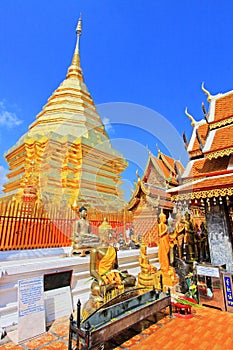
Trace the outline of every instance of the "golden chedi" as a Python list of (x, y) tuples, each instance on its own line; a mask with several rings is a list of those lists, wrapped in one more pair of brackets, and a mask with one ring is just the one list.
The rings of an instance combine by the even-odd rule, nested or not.
[(21, 136), (17, 143), (4, 155), (9, 165), (8, 179), (3, 189), (4, 197), (9, 200), (13, 198), (20, 202), (31, 173), (31, 162), (34, 161), (34, 169), (33, 173), (39, 201), (43, 203), (58, 204), (64, 202), (71, 206), (75, 199), (78, 206), (84, 205), (103, 211), (107, 210), (117, 211), (123, 207), (123, 194), (120, 189), (122, 172), (127, 167), (127, 163), (122, 154), (113, 148), (103, 123), (85, 83), (80, 63), (80, 39), (82, 31), (82, 22), (80, 17), (76, 31), (77, 39), (73, 57), (65, 78), (50, 97), (45, 105), (25, 134)]

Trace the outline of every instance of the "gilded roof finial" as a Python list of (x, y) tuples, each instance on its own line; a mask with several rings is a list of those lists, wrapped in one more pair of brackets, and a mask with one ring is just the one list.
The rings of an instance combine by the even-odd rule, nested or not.
[(139, 177), (138, 168), (136, 171), (136, 175), (138, 179), (138, 182), (142, 181), (141, 180), (140, 175)]
[(194, 126), (195, 126), (196, 122), (194, 118), (188, 113), (188, 110), (186, 106), (185, 113), (191, 121), (191, 125)]
[(201, 87), (203, 91), (207, 96), (207, 101), (210, 102), (212, 97), (209, 91), (204, 88), (204, 82), (202, 82), (202, 86)]
[(156, 146), (158, 153), (158, 158), (160, 156), (161, 152), (159, 147), (157, 143)]

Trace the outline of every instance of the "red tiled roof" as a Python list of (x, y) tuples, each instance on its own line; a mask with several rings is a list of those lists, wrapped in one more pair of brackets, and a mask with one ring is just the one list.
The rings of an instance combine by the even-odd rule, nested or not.
[[(179, 185), (175, 177), (171, 175), (171, 171), (165, 165), (162, 159), (159, 159), (154, 156), (152, 156), (153, 161), (157, 164), (161, 171), (165, 179), (170, 183), (175, 185)], [(173, 162), (174, 164), (174, 159)], [(175, 174), (175, 169), (174, 172)]]
[(223, 127), (222, 127), (216, 130), (215, 133), (211, 146), (210, 150), (205, 153), (207, 153), (214, 152), (219, 150), (226, 149), (233, 147), (233, 124)]
[(233, 187), (233, 174), (228, 175), (218, 176), (207, 177), (202, 180), (194, 181), (191, 182), (168, 191), (169, 193), (173, 194), (177, 193), (179, 194), (189, 192), (199, 192), (205, 190), (209, 190), (222, 188)]
[(226, 172), (229, 162), (230, 156), (223, 156), (225, 157), (214, 159), (216, 160), (209, 160), (208, 158), (204, 158), (196, 160), (193, 164), (188, 175), (187, 174), (186, 178), (191, 178), (202, 177), (207, 175), (210, 173), (215, 173), (221, 172), (225, 170)]
[[(205, 124), (199, 125), (198, 130), (198, 134), (203, 145), (205, 144), (207, 138), (209, 127), (209, 126), (206, 122)], [(200, 146), (197, 137), (198, 136), (195, 136), (195, 140), (193, 144), (192, 150), (188, 152), (190, 153), (194, 152), (199, 151), (201, 155)]]
[(182, 163), (180, 161), (176, 161), (175, 163), (178, 170), (180, 174), (181, 175), (182, 175), (184, 171), (184, 167)]
[(167, 155), (166, 155), (162, 153), (160, 153), (161, 157), (162, 160), (166, 160), (164, 161), (167, 162), (171, 169), (174, 171), (174, 166), (175, 160)]
[(170, 176), (170, 172), (166, 166), (165, 166), (163, 161), (162, 160), (155, 157), (153, 157), (153, 160), (157, 163), (165, 178), (168, 178)]
[(225, 96), (216, 100), (215, 111), (214, 121), (216, 122), (230, 117), (233, 116), (233, 93), (232, 93)]

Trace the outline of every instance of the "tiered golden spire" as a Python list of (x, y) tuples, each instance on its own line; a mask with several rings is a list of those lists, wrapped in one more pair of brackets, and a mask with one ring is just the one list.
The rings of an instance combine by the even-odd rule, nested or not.
[(103, 206), (109, 209), (111, 204), (114, 208), (122, 206), (122, 201), (117, 189), (121, 177), (120, 173), (126, 168), (127, 164), (121, 153), (114, 149), (106, 132), (93, 100), (85, 84), (80, 63), (80, 39), (82, 32), (82, 20), (80, 16), (76, 28), (77, 39), (71, 63), (67, 71), (66, 77), (49, 98), (42, 110), (36, 117), (35, 121), (29, 126), (29, 130), (20, 139), (7, 153), (6, 157), (11, 172), (8, 183), (4, 185), (4, 193), (11, 195), (16, 195), (21, 198), (25, 185), (25, 178), (28, 178), (28, 165), (32, 159), (35, 160), (35, 169), (39, 198), (59, 203), (64, 200), (73, 205), (75, 198), (78, 206), (82, 203), (100, 207), (99, 198), (103, 198)]
[(70, 67), (68, 68), (68, 72), (65, 78), (76, 77), (82, 81), (83, 81), (82, 71), (80, 65), (80, 39), (82, 32), (82, 22), (81, 13), (78, 22), (76, 29), (76, 33), (77, 37), (75, 49)]

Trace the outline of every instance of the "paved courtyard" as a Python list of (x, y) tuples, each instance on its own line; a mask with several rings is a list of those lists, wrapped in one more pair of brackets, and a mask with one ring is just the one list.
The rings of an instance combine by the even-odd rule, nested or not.
[[(233, 325), (233, 313), (224, 312), (208, 307), (203, 307), (193, 309), (194, 317), (189, 319), (174, 317), (170, 318), (167, 309), (164, 314), (160, 313), (158, 316), (158, 321), (155, 323), (150, 320), (146, 321), (143, 326), (144, 329), (139, 330), (137, 326), (125, 331), (124, 333), (114, 338), (114, 341), (105, 344), (104, 350), (109, 350), (113, 349), (118, 350), (146, 350), (150, 349), (169, 350), (185, 350), (189, 349), (212, 350), (233, 350), (233, 339), (232, 335)], [(60, 350), (67, 349), (68, 343), (68, 337), (69, 317), (64, 317), (53, 322), (45, 334), (20, 345), (14, 344), (8, 336), (3, 339), (0, 343), (0, 350), (11, 349), (41, 349), (55, 349)]]

